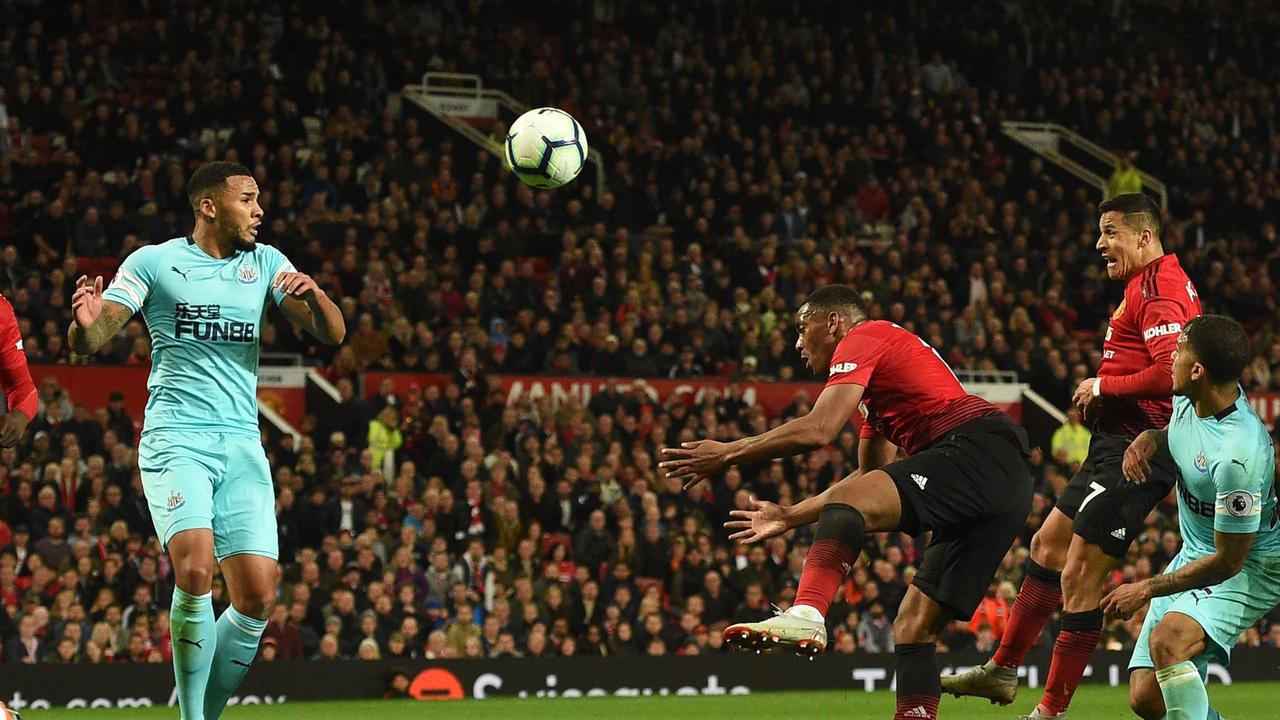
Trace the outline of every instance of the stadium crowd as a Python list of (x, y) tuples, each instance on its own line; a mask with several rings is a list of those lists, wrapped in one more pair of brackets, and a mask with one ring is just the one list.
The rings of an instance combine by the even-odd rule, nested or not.
[[(1001, 119), (1052, 119), (1125, 152), (1172, 186), (1166, 242), (1195, 281), (1207, 311), (1229, 312), (1251, 329), (1257, 353), (1245, 389), (1280, 391), (1277, 213), (1280, 134), (1276, 119), (1275, 17), (1203, 3), (1026, 6), (980, 4), (967, 31), (949, 27), (937, 0), (866, 12), (839, 3), (759, 4), (732, 14), (718, 3), (557, 2), (536, 17), (510, 3), (336, 3), (327, 15), (302, 12), (298, 3), (1, 2), (0, 123), (0, 270), (32, 363), (75, 363), (64, 342), (74, 277), (190, 229), (184, 181), (201, 160), (236, 159), (254, 169), (268, 219), (260, 240), (278, 246), (339, 301), (351, 330), (341, 350), (316, 345), (276, 314), (262, 331), (263, 349), (316, 359), (342, 394), (338, 410), (304, 425), (304, 438), (268, 437), (277, 483), (284, 585), (262, 649), (264, 659), (669, 654), (718, 652), (727, 620), (760, 619), (792, 598), (809, 539), (803, 531), (750, 549), (730, 546), (719, 523), (750, 494), (787, 502), (817, 491), (854, 469), (855, 435), (810, 456), (740, 468), (690, 495), (655, 472), (656, 448), (696, 436), (733, 437), (784, 419), (725, 397), (660, 405), (641, 392), (597, 394), (588, 406), (507, 400), (486, 383), (496, 373), (795, 379), (802, 372), (788, 315), (808, 291), (833, 280), (864, 289), (873, 314), (915, 329), (958, 368), (1010, 370), (1059, 407), (1100, 362), (1100, 333), (1119, 294), (1095, 254), (1096, 196), (1000, 138)], [(170, 568), (154, 537), (136, 466), (135, 427), (118, 398), (95, 410), (46, 380), (26, 444), (0, 452), (0, 633), (4, 662), (167, 662)], [(607, 193), (585, 178), (555, 193), (534, 192), (507, 177), (499, 162), (389, 95), (429, 70), (474, 72), (518, 98), (571, 111), (606, 158)], [(832, 619), (834, 652), (889, 652), (891, 622), (921, 546), (906, 536), (880, 536), (851, 576)], [(1036, 505), (975, 619), (951, 624), (944, 644), (987, 651), (999, 639), (1033, 533), (1077, 463), (1082, 430), (1073, 418), (1048, 451), (1035, 453)], [(1180, 545), (1171, 505), (1154, 514), (1113, 581), (1157, 573)], [(448, 388), (360, 398), (360, 374), (370, 368), (451, 374)], [(144, 324), (135, 319), (99, 361), (146, 364), (151, 353)], [(1280, 614), (1242, 638), (1243, 643), (1280, 645)], [(1108, 627), (1107, 647), (1131, 647), (1141, 618)], [(1208, 27), (1205, 47), (1166, 40)]]

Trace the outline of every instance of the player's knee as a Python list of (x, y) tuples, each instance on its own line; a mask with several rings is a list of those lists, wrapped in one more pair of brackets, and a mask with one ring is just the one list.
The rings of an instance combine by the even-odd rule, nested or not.
[(922, 624), (916, 619), (910, 617), (905, 613), (900, 610), (899, 614), (893, 623), (893, 632), (895, 643), (900, 644), (914, 643), (923, 641), (920, 636), (922, 635)]
[(1078, 563), (1073, 563), (1069, 561), (1061, 574), (1061, 588), (1063, 593), (1064, 599), (1074, 597), (1085, 588), (1085, 574), (1083, 566)]
[(1066, 560), (1066, 547), (1062, 547), (1052, 535), (1042, 529), (1033, 535), (1030, 545), (1030, 553), (1033, 560), (1042, 567), (1050, 569), (1060, 569), (1064, 567)]
[(210, 591), (213, 572), (208, 563), (194, 558), (187, 558), (175, 562), (174, 573), (175, 585), (190, 594), (201, 595)]
[(265, 620), (270, 614), (275, 604), (275, 595), (274, 590), (257, 590), (241, 594), (235, 603), (236, 610), (244, 615)]
[(894, 643), (901, 644), (929, 642), (934, 640), (945, 626), (949, 618), (937, 612), (936, 607), (924, 602), (913, 602), (912, 593), (908, 593), (901, 606), (893, 624)]
[(1150, 654), (1157, 667), (1163, 668), (1190, 659), (1190, 644), (1180, 629), (1165, 622), (1162, 622), (1155, 627), (1150, 636), (1149, 645)]
[(815, 535), (815, 540), (832, 540), (854, 548), (861, 548), (866, 530), (865, 518), (860, 511), (849, 505), (841, 503), (827, 503), (821, 508), (818, 525)]
[(910, 616), (901, 610), (893, 625), (894, 640), (896, 644), (924, 643), (935, 641), (938, 634), (929, 618), (924, 618), (917, 616)]
[(1093, 567), (1083, 559), (1071, 557), (1067, 561), (1061, 576), (1061, 586), (1063, 597), (1064, 609), (1069, 612), (1086, 612), (1097, 608), (1103, 596), (1103, 576), (1106, 570)]

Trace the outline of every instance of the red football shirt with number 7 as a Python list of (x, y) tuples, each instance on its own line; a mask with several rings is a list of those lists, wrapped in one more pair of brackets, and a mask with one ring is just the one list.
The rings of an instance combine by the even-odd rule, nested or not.
[(986, 400), (968, 393), (936, 350), (915, 334), (889, 321), (867, 321), (856, 325), (839, 343), (832, 357), (827, 385), (856, 384), (863, 386), (862, 409), (866, 419), (862, 426), (862, 438), (877, 432), (910, 455), (925, 449), (957, 427), (977, 418), (1000, 414), (1001, 410)]

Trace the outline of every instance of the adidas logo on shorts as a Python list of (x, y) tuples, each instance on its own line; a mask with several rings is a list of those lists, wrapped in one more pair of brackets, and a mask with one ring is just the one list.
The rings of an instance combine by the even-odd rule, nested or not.
[(918, 718), (929, 718), (930, 715), (927, 709), (923, 706), (918, 706), (903, 713), (903, 717)]
[(1122, 540), (1126, 540), (1126, 532), (1125, 528), (1120, 528), (1111, 532), (1111, 536), (1117, 539)]
[(911, 476), (912, 480), (916, 483), (919, 489), (923, 490), (928, 482), (928, 478), (919, 474), (912, 473)]

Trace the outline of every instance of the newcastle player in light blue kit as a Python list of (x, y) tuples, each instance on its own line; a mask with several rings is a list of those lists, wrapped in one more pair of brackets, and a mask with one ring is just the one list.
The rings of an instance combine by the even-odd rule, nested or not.
[(1251, 357), (1248, 338), (1240, 324), (1225, 316), (1207, 315), (1190, 320), (1178, 339), (1173, 366), (1174, 413), (1166, 430), (1148, 430), (1137, 437), (1126, 452), (1122, 471), (1131, 482), (1144, 482), (1150, 471), (1149, 461), (1157, 445), (1167, 443), (1179, 471), (1177, 490), (1183, 548), (1160, 576), (1119, 587), (1102, 600), (1106, 613), (1125, 618), (1152, 601), (1130, 663), (1130, 705), (1138, 715), (1149, 720), (1203, 720), (1221, 717), (1210, 706), (1203, 680), (1208, 662), (1229, 663), (1231, 650), (1242, 633), (1280, 603), (1280, 529), (1278, 525), (1274, 450), (1267, 431), (1239, 386), (1239, 376)]
[[(171, 623), (176, 684), (182, 720), (216, 720), (253, 660), (276, 594), (278, 543), (272, 477), (260, 440), (256, 391), (260, 326), (269, 296), (289, 318), (324, 343), (339, 344), (346, 334), (341, 312), (309, 276), (298, 272), (280, 250), (255, 243), (263, 215), (256, 182), (246, 167), (225, 161), (203, 164), (189, 180), (188, 197), (196, 217), (192, 235), (139, 249), (128, 256), (104, 293), (101, 278), (79, 277), (72, 301), (74, 319), (68, 332), (71, 349), (84, 356), (99, 350), (138, 311), (146, 321), (154, 347), (139, 459), (144, 490), (157, 533), (171, 557), (175, 576)], [(215, 561), (219, 564), (232, 603), (215, 623), (210, 593)]]

